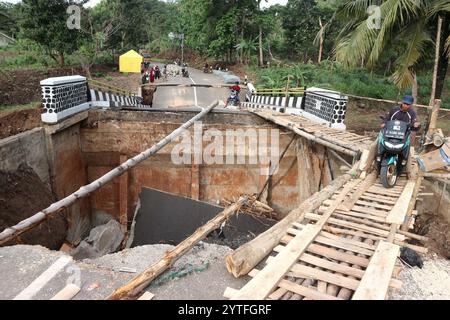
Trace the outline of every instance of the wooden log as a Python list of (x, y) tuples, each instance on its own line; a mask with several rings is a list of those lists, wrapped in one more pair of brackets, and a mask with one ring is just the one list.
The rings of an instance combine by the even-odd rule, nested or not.
[(214, 108), (218, 105), (218, 101), (215, 102), (203, 110), (198, 114), (149, 149), (132, 158), (127, 161), (86, 186), (81, 187), (79, 190), (53, 204), (49, 207), (18, 223), (17, 225), (7, 228), (0, 233), (0, 245), (5, 244), (19, 235), (33, 228), (41, 223), (46, 219), (62, 211), (74, 203), (79, 199), (87, 196), (90, 194), (137, 165), (156, 153), (171, 142), (197, 121), (201, 119), (206, 115)]
[(236, 277), (236, 278), (245, 275), (251, 270), (271, 252), (275, 246), (277, 246), (284, 235), (293, 222), (303, 220), (305, 213), (315, 210), (317, 208), (336, 191), (340, 189), (343, 185), (349, 181), (357, 171), (359, 165), (357, 162), (352, 170), (336, 179), (328, 186), (319, 192), (316, 193), (308, 199), (303, 202), (298, 208), (290, 212), (285, 218), (263, 233), (254, 239), (240, 247), (226, 257), (226, 263), (228, 271)]
[(70, 300), (76, 296), (80, 291), (81, 289), (77, 286), (74, 284), (69, 284), (60, 291), (53, 297), (49, 300)]
[(206, 237), (210, 233), (221, 225), (225, 221), (237, 212), (242, 206), (248, 202), (249, 196), (242, 196), (236, 203), (226, 208), (214, 218), (209, 221), (204, 225), (196, 230), (192, 235), (183, 241), (173, 249), (167, 252), (162, 259), (152, 265), (125, 285), (115, 290), (108, 298), (110, 300), (120, 300), (126, 298), (135, 298), (158, 276), (173, 265), (182, 255), (188, 251), (197, 243)]

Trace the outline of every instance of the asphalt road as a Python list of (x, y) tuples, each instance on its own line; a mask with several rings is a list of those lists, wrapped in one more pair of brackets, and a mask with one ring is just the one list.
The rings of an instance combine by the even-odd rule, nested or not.
[[(231, 91), (227, 88), (200, 88), (166, 87), (159, 87), (154, 96), (153, 107), (157, 108), (161, 107), (162, 108), (170, 107), (174, 108), (200, 106), (201, 107), (206, 107), (216, 100), (219, 100), (219, 106), (224, 106)], [(158, 80), (157, 83), (166, 84), (191, 84), (214, 85), (223, 85), (225, 84), (222, 77), (212, 74), (205, 74), (203, 71), (192, 68), (188, 68), (190, 78), (186, 78), (181, 76), (169, 76), (168, 81)], [(159, 65), (162, 71), (163, 65)]]

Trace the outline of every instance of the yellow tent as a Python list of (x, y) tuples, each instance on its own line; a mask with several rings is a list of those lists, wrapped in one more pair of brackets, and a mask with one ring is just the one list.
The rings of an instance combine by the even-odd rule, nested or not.
[(133, 50), (130, 50), (130, 51), (120, 56), (119, 63), (120, 68), (120, 72), (129, 73), (140, 73), (141, 71), (141, 65), (143, 61), (143, 57)]

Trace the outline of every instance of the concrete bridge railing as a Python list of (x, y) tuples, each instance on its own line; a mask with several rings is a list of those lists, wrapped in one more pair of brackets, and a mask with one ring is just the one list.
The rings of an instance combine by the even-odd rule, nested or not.
[(347, 109), (348, 97), (338, 92), (314, 87), (308, 88), (304, 91), (303, 95), (291, 95), (287, 94), (287, 96), (263, 94), (259, 93), (252, 83), (247, 84), (248, 89), (246, 99), (247, 101), (243, 103), (244, 107), (269, 109), (283, 113), (300, 115), (316, 122), (325, 124), (330, 127), (342, 130), (346, 130), (345, 119)]
[(87, 78), (77, 75), (75, 76), (70, 76), (50, 78), (41, 81), (43, 111), (41, 118), (44, 123), (57, 123), (63, 119), (93, 107), (112, 108), (126, 106), (142, 107), (142, 98), (134, 95), (127, 94), (110, 88), (95, 84), (91, 88)]

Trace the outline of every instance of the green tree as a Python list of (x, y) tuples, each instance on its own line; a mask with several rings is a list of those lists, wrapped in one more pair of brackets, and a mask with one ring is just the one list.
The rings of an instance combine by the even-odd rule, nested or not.
[(67, 28), (67, 21), (69, 17), (67, 10), (69, 5), (77, 5), (81, 6), (86, 1), (44, 0), (23, 0), (22, 4), (21, 37), (33, 40), (44, 48), (47, 54), (51, 56), (54, 60), (59, 62), (62, 67), (65, 62), (65, 54), (69, 54), (73, 52), (77, 49), (83, 34), (80, 30)]
[[(331, 4), (324, 5), (313, 0), (289, 0), (283, 12), (283, 24), (286, 34), (286, 46), (287, 50), (286, 55), (290, 58), (300, 58), (306, 62), (310, 60), (317, 60), (318, 52), (318, 47), (314, 41), (321, 28), (319, 24), (319, 19), (324, 23), (330, 21), (334, 13)], [(332, 40), (337, 31), (334, 29), (327, 29), (328, 36), (325, 37), (324, 50), (324, 54), (328, 55), (331, 50), (333, 45)]]
[(19, 31), (19, 26), (18, 21), (20, 18), (20, 4), (15, 4), (0, 2), (0, 31), (4, 33), (9, 36), (16, 37)]
[[(337, 13), (338, 17), (347, 22), (336, 45), (336, 59), (349, 67), (363, 62), (368, 68), (374, 68), (386, 53), (397, 45), (397, 57), (392, 78), (397, 87), (401, 90), (409, 88), (413, 85), (415, 75), (421, 61), (434, 50), (433, 42), (436, 32), (436, 22), (439, 15), (443, 18), (442, 43), (450, 40), (450, 2), (446, 0), (380, 0), (376, 1), (362, 0), (345, 0), (340, 6)], [(441, 96), (448, 64), (448, 47), (440, 46), (440, 59), (436, 95), (437, 99)], [(377, 5), (373, 12), (380, 15), (378, 21), (368, 19), (368, 9), (369, 5)]]

